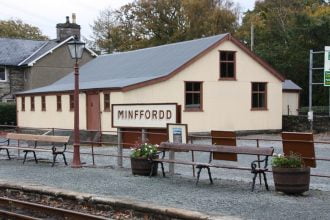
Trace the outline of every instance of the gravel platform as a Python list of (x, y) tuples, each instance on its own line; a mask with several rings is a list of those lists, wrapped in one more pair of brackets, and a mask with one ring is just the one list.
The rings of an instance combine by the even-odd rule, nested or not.
[[(250, 192), (252, 174), (245, 171), (218, 169), (213, 169), (214, 184), (210, 185), (207, 176), (207, 172), (202, 171), (201, 180), (198, 186), (195, 185), (195, 179), (192, 175), (191, 166), (176, 165), (176, 175), (164, 178), (160, 176), (149, 178), (150, 177), (132, 176), (129, 159), (124, 159), (124, 168), (117, 168), (115, 157), (96, 157), (96, 164), (104, 168), (92, 168), (72, 169), (63, 165), (60, 155), (59, 161), (53, 169), (49, 161), (51, 155), (38, 152), (38, 156), (49, 160), (35, 164), (33, 160), (27, 162), (23, 165), (21, 159), (7, 160), (2, 151), (0, 162), (0, 179), (17, 182), (33, 183), (87, 193), (133, 199), (161, 205), (191, 210), (218, 216), (230, 216), (243, 219), (330, 219), (330, 179), (311, 177), (311, 190), (302, 196), (288, 196), (274, 191), (271, 173), (267, 174), (270, 185), (271, 191), (266, 191), (264, 187), (257, 184), (255, 192)], [(325, 157), (330, 157), (329, 145), (316, 145), (316, 154)], [(330, 162), (320, 162), (314, 172), (329, 174)], [(255, 157), (247, 156), (239, 156), (239, 166), (248, 166)], [(115, 153), (117, 148), (103, 147), (95, 148), (95, 153)], [(280, 152), (280, 142), (264, 142), (260, 146), (274, 146), (276, 151)], [(196, 154), (197, 161), (207, 161), (208, 154)], [(81, 159), (87, 165), (91, 165), (91, 156), (85, 154)], [(256, 145), (251, 141), (239, 141), (237, 145)], [(179, 153), (175, 157), (190, 158), (190, 153)], [(81, 152), (90, 152), (90, 148), (83, 147)], [(72, 154), (67, 154), (69, 163), (72, 158)], [(124, 150), (125, 155), (129, 155), (129, 150)], [(209, 143), (205, 140), (200, 143)]]

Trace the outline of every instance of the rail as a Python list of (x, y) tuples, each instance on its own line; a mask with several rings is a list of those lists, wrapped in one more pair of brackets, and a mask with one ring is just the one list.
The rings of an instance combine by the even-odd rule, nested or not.
[[(42, 218), (34, 217), (35, 213), (43, 213), (43, 215), (47, 215), (52, 216), (61, 217), (61, 219), (75, 219), (98, 220), (104, 220), (109, 218), (107, 218), (93, 215), (60, 208), (52, 207), (35, 203), (13, 199), (0, 197), (0, 204), (1, 208), (0, 212), (0, 216), (10, 219), (40, 219)], [(22, 209), (25, 210), (22, 215)], [(20, 209), (19, 212), (16, 210)]]

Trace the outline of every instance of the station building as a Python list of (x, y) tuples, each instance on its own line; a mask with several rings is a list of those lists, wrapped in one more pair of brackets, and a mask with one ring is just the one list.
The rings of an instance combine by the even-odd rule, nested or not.
[[(111, 108), (112, 104), (161, 103), (177, 103), (181, 108), (181, 123), (187, 123), (189, 132), (208, 132), (212, 130), (254, 131), (259, 130), (282, 130), (282, 85), (284, 77), (228, 33), (210, 37), (126, 52), (102, 55), (84, 65), (80, 69), (80, 128), (94, 130), (116, 130), (112, 125)], [(23, 92), (17, 94), (17, 113), (19, 126), (38, 127), (73, 128), (73, 93), (74, 83), (73, 73), (48, 86)]]

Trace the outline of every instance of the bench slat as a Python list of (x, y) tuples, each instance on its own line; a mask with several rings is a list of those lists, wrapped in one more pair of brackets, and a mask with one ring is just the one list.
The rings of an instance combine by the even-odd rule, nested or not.
[(47, 142), (62, 143), (66, 143), (68, 142), (70, 137), (68, 136), (58, 136), (40, 135), (24, 134), (14, 133), (7, 133), (6, 138), (9, 139), (19, 140), (30, 141)]
[(160, 150), (168, 150), (166, 151), (172, 150), (193, 151), (209, 152), (224, 153), (235, 153), (239, 154), (256, 155), (270, 156), (273, 155), (274, 149), (270, 147), (245, 147), (243, 146), (237, 147), (218, 145), (214, 145), (192, 144), (182, 144), (163, 142), (159, 147)]
[(25, 147), (20, 147), (4, 146), (0, 146), (0, 148), (5, 149), (10, 149), (25, 150), (33, 151), (48, 152), (52, 152), (52, 150), (42, 149), (33, 148)]
[(219, 168), (230, 169), (248, 170), (251, 170), (251, 167), (242, 167), (230, 165), (220, 164), (205, 163), (201, 162), (192, 162), (180, 160), (161, 159), (160, 159), (153, 159), (153, 161), (169, 163), (173, 163), (187, 165), (193, 165), (198, 166), (196, 165), (201, 165), (209, 167)]

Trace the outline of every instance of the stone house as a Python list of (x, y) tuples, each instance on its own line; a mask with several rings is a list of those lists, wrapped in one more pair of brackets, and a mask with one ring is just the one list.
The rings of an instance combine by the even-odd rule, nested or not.
[[(50, 84), (58, 80), (73, 71), (74, 60), (71, 59), (66, 43), (72, 39), (75, 34), (80, 38), (80, 25), (75, 23), (75, 16), (73, 16), (72, 24), (69, 20), (69, 17), (66, 17), (66, 23), (61, 23), (56, 25), (57, 33), (57, 39), (40, 41), (36, 40), (15, 39), (7, 38), (0, 38), (0, 101), (5, 102), (14, 100), (14, 93), (22, 91), (42, 87)], [(97, 56), (93, 51), (86, 47), (83, 57), (80, 61), (80, 65), (83, 65)]]

